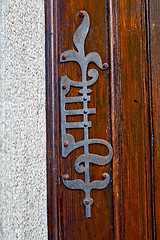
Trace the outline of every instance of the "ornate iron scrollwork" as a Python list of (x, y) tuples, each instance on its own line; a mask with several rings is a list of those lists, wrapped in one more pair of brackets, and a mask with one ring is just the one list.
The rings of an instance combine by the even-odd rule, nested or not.
[[(89, 14), (85, 11), (80, 11), (80, 17), (84, 17), (83, 21), (74, 34), (73, 41), (77, 51), (73, 50), (69, 50), (64, 52), (60, 55), (60, 62), (65, 63), (71, 61), (77, 62), (80, 66), (82, 74), (82, 81), (80, 82), (70, 80), (66, 75), (61, 77), (61, 120), (62, 142), (62, 156), (65, 158), (74, 150), (83, 146), (84, 150), (84, 154), (79, 156), (75, 162), (75, 169), (77, 173), (85, 173), (85, 182), (80, 179), (73, 180), (69, 180), (69, 174), (64, 174), (62, 178), (64, 184), (67, 188), (72, 189), (82, 189), (85, 193), (85, 198), (83, 201), (86, 211), (86, 218), (91, 217), (91, 205), (93, 204), (93, 200), (90, 196), (91, 189), (102, 189), (106, 188), (109, 183), (110, 179), (109, 174), (105, 173), (101, 174), (104, 180), (97, 180), (90, 182), (90, 173), (89, 164), (104, 165), (108, 164), (111, 160), (113, 156), (113, 150), (111, 145), (106, 141), (102, 139), (89, 139), (89, 128), (91, 127), (91, 123), (88, 119), (88, 115), (97, 113), (95, 108), (88, 108), (88, 103), (91, 99), (89, 95), (93, 90), (87, 88), (94, 84), (98, 79), (99, 75), (97, 70), (91, 68), (88, 72), (88, 76), (92, 79), (87, 81), (87, 72), (88, 64), (91, 62), (95, 63), (101, 70), (105, 70), (109, 67), (107, 63), (103, 64), (100, 56), (97, 52), (92, 52), (85, 56), (85, 52), (84, 48), (85, 40), (89, 30), (90, 24)], [(90, 153), (89, 150), (89, 144), (100, 144), (106, 146), (109, 152), (107, 156), (102, 156)], [(84, 140), (77, 142), (76, 143), (74, 137), (70, 134), (66, 134), (66, 129), (71, 129), (73, 128), (80, 128), (84, 129)], [(70, 115), (83, 115), (83, 122), (66, 122), (66, 116)], [(71, 110), (66, 110), (65, 105), (68, 103), (80, 103), (81, 101), (83, 104), (83, 109)], [(82, 89), (78, 91), (82, 96), (70, 97), (66, 97), (70, 90), (70, 86), (82, 88)]]

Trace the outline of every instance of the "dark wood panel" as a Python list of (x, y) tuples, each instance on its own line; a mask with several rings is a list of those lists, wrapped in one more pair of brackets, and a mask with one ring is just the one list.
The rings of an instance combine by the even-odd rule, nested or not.
[[(59, 64), (59, 54), (63, 51), (74, 48), (73, 41), (73, 34), (82, 21), (78, 14), (80, 10), (85, 10), (89, 13), (91, 21), (91, 26), (89, 34), (86, 41), (86, 45), (85, 49), (87, 53), (94, 51), (98, 52), (101, 56), (104, 62), (109, 61), (108, 33), (107, 14), (107, 6), (104, 0), (99, 6), (99, 1), (94, 1), (95, 8), (92, 7), (93, 1), (61, 1), (57, 4), (55, 0), (51, 5), (45, 7), (51, 10), (46, 20), (50, 27), (47, 31), (48, 37), (46, 38), (47, 46), (47, 97), (47, 109), (49, 115), (47, 119), (48, 153), (48, 199), (49, 239), (103, 239), (105, 238), (112, 239), (112, 213), (111, 184), (104, 190), (94, 190), (90, 193), (94, 200), (94, 204), (92, 207), (92, 215), (91, 219), (86, 219), (84, 208), (82, 201), (85, 194), (81, 191), (72, 191), (64, 187), (61, 181), (61, 176), (65, 173), (69, 173), (72, 179), (79, 177), (83, 179), (83, 176), (77, 174), (74, 169), (74, 162), (77, 156), (81, 154), (81, 149), (74, 152), (66, 159), (61, 159), (61, 148), (60, 127), (59, 123), (60, 115), (59, 103), (60, 83), (60, 76), (67, 74), (71, 79), (80, 80), (81, 73), (78, 65), (74, 63)], [(92, 87), (93, 91), (91, 99), (90, 107), (96, 107), (97, 111), (96, 115), (90, 116), (93, 126), (90, 132), (90, 137), (105, 139), (109, 141), (111, 128), (110, 127), (110, 101), (108, 96), (110, 92), (109, 83), (109, 71), (99, 72), (99, 79), (97, 84)], [(104, 167), (91, 166), (91, 180), (96, 179), (101, 179), (101, 174), (105, 171), (111, 174), (109, 165)], [(84, 135), (76, 129), (71, 131), (77, 141)], [(106, 150), (94, 147), (91, 151), (104, 155)], [(76, 91), (72, 89), (70, 96), (75, 95)], [(53, 26), (53, 35), (50, 33)], [(69, 118), (74, 121), (79, 119)], [(49, 156), (53, 156), (52, 160)], [(88, 67), (91, 68), (92, 64)], [(55, 171), (57, 175), (54, 175)]]
[(48, 235), (49, 239), (55, 239), (55, 240), (59, 239), (59, 230), (58, 221), (59, 217), (58, 212), (59, 207), (58, 204), (58, 174), (59, 170), (58, 166), (59, 150), (58, 146), (60, 141), (59, 137), (59, 121), (57, 121), (57, 116), (59, 116), (59, 100), (57, 89), (58, 85), (58, 67), (57, 69), (58, 64), (57, 60), (58, 58), (57, 51), (58, 47), (57, 36), (57, 1), (49, 1), (45, 0), (45, 12), (46, 20), (45, 18), (46, 26), (45, 38), (46, 44), (46, 125), (47, 137), (46, 141), (47, 145), (47, 188), (48, 222)]
[(114, 231), (114, 239), (118, 240), (120, 239), (124, 239), (124, 217), (123, 184), (123, 177), (122, 179), (123, 171), (122, 146), (122, 135), (121, 133), (122, 129), (121, 116), (122, 112), (121, 105), (121, 71), (120, 48), (119, 25), (119, 1), (115, 0), (109, 0), (109, 28), (110, 50), (110, 71), (111, 93), (111, 110), (112, 132), (112, 143), (114, 155), (113, 158), (113, 204), (112, 209), (113, 207)]
[(152, 180), (154, 184), (155, 188), (155, 192), (153, 188), (153, 195), (152, 202), (153, 200), (153, 205), (154, 219), (153, 217), (154, 225), (153, 223), (154, 231), (154, 237), (158, 239), (160, 238), (160, 4), (159, 0), (153, 0), (151, 1), (150, 2), (150, 32), (149, 30), (150, 38), (150, 59), (151, 63), (150, 74), (150, 80), (151, 98), (151, 111), (152, 115), (151, 122), (152, 138), (153, 154), (152, 163), (154, 168), (153, 171), (153, 175), (154, 173)]
[[(103, 238), (112, 239), (112, 227), (111, 204), (111, 183), (105, 190), (93, 190), (91, 193), (92, 198), (94, 199), (94, 203), (91, 208), (92, 215), (90, 219), (85, 219), (85, 209), (82, 203), (85, 194), (80, 190), (72, 190), (66, 189), (62, 183), (61, 185), (61, 224), (62, 239), (105, 239)], [(75, 31), (82, 21), (82, 20), (79, 16), (79, 11), (83, 10), (87, 11), (90, 17), (90, 30), (86, 40), (85, 48), (86, 54), (87, 54), (93, 51), (98, 52), (101, 56), (103, 61), (105, 62), (109, 60), (108, 38), (108, 33), (106, 19), (107, 18), (106, 11), (107, 6), (103, 0), (100, 5), (98, 0), (92, 1), (75, 1), (69, 0), (71, 1), (60, 1), (59, 10), (60, 17), (59, 20), (59, 26), (60, 30), (59, 39), (60, 52), (71, 49), (74, 49), (73, 40), (73, 36)], [(91, 87), (93, 91), (91, 95), (91, 101), (89, 105), (91, 107), (96, 107), (96, 115), (89, 116), (92, 123), (92, 127), (89, 132), (91, 138), (97, 138), (109, 140), (109, 134), (110, 130), (109, 125), (109, 103), (108, 99), (109, 87), (108, 89), (109, 80), (107, 72), (102, 72), (97, 69), (99, 72), (99, 77), (98, 82)], [(83, 153), (82, 149), (74, 151), (67, 159), (62, 159), (61, 167), (61, 175), (68, 173), (71, 177), (71, 179), (84, 178), (83, 174), (76, 174), (74, 167), (74, 162), (79, 155)], [(81, 72), (78, 64), (72, 62), (72, 63), (61, 64), (60, 76), (66, 75), (71, 79), (81, 81)], [(101, 179), (101, 175), (104, 171), (104, 170), (110, 173), (110, 165), (102, 167), (90, 164), (91, 181)], [(69, 130), (68, 132), (73, 134), (77, 141), (82, 140), (83, 138), (83, 131), (74, 130)], [(92, 151), (101, 155), (105, 154), (104, 149), (95, 145)], [(77, 91), (73, 89), (69, 96), (73, 96), (77, 95)], [(78, 118), (71, 118), (69, 120), (78, 121)], [(94, 67), (94, 65), (90, 64), (89, 68)]]
[[(160, 4), (158, 0), (126, 0), (122, 1), (114, 0), (103, 1), (95, 0), (82, 1), (64, 0), (46, 0), (46, 94), (47, 124), (47, 155), (48, 217), (49, 239), (130, 239), (157, 239), (160, 235), (160, 192), (159, 187), (160, 183), (159, 142), (159, 85), (160, 27), (159, 16)], [(89, 117), (93, 124), (90, 133), (90, 137), (104, 139), (112, 143), (114, 153), (113, 162), (109, 165), (102, 167), (90, 164), (91, 180), (101, 178), (101, 174), (105, 171), (109, 173), (112, 178), (109, 186), (104, 190), (95, 190), (91, 192), (91, 196), (94, 200), (91, 219), (85, 219), (85, 209), (82, 203), (85, 194), (79, 190), (70, 190), (64, 187), (61, 177), (64, 173), (68, 173), (72, 179), (83, 178), (83, 174), (76, 174), (74, 167), (74, 163), (77, 157), (83, 153), (82, 149), (77, 150), (64, 160), (61, 156), (60, 109), (60, 76), (65, 75), (74, 80), (81, 81), (81, 72), (79, 66), (75, 63), (59, 64), (59, 54), (65, 50), (74, 49), (73, 40), (73, 34), (82, 21), (78, 14), (80, 10), (86, 10), (90, 16), (91, 24), (85, 47), (86, 54), (92, 51), (98, 52), (101, 56), (103, 61), (111, 64), (108, 72), (99, 71), (99, 78), (97, 83), (92, 86), (92, 90), (90, 107), (96, 107), (97, 114)], [(68, 131), (75, 137), (76, 141), (83, 139), (83, 132), (77, 129)], [(90, 150), (99, 154), (105, 155), (105, 149), (97, 146)], [(69, 121), (81, 121), (80, 117), (70, 117)], [(78, 91), (72, 88), (70, 96), (78, 95)], [(93, 67), (94, 65), (90, 63), (89, 68)], [(74, 107), (68, 106), (68, 110)]]
[(151, 140), (150, 129), (150, 110), (149, 87), (149, 72), (147, 36), (147, 10), (145, 1), (126, 0), (119, 2), (120, 20), (120, 33), (121, 55), (122, 108), (122, 127), (123, 169), (124, 193), (124, 207), (125, 229), (125, 239), (153, 239), (152, 224), (152, 200), (151, 202), (152, 190), (151, 182), (152, 170)]

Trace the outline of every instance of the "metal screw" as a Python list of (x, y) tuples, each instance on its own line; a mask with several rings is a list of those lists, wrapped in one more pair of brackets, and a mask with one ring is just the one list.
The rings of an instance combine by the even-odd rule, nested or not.
[(63, 89), (66, 89), (66, 85), (64, 83), (62, 86)]
[(103, 173), (102, 176), (103, 179), (106, 179), (107, 175), (106, 173)]
[(64, 142), (64, 146), (67, 147), (68, 146), (68, 142)]
[(83, 100), (86, 101), (87, 99), (87, 97), (84, 97)]
[(65, 60), (66, 59), (66, 55), (62, 55), (62, 59)]
[(84, 126), (87, 127), (89, 125), (86, 123), (84, 123)]
[(83, 11), (80, 11), (79, 14), (80, 17), (83, 17)]
[(69, 179), (69, 175), (67, 174), (66, 174), (63, 176), (64, 180), (68, 180)]
[(103, 63), (102, 67), (103, 65), (103, 68), (107, 68), (108, 67), (108, 63)]
[(84, 113), (86, 114), (88, 112), (87, 109), (84, 109)]
[(85, 203), (88, 204), (91, 202), (87, 199), (86, 201), (85, 199)]

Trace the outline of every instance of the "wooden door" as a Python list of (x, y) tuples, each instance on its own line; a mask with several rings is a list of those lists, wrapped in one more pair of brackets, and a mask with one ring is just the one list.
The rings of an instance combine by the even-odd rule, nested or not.
[[(49, 239), (81, 240), (122, 239), (132, 240), (153, 239), (160, 239), (160, 156), (159, 117), (160, 53), (160, 5), (159, 0), (86, 0), (46, 0), (46, 90), (47, 132), (48, 214)], [(95, 66), (92, 62), (88, 65), (88, 69), (96, 69), (99, 73), (98, 81), (89, 88), (94, 91), (90, 94), (92, 100), (88, 103), (89, 108), (96, 108), (96, 114), (89, 115), (89, 119), (92, 123), (89, 133), (90, 138), (102, 139), (110, 143), (113, 149), (113, 159), (106, 165), (89, 164), (90, 180), (102, 180), (104, 171), (110, 175), (110, 184), (102, 190), (95, 189), (90, 192), (94, 203), (91, 207), (91, 217), (86, 219), (84, 202), (84, 191), (67, 189), (63, 183), (63, 174), (69, 174), (71, 180), (80, 179), (84, 181), (84, 174), (75, 172), (75, 162), (78, 156), (83, 155), (83, 148), (79, 148), (70, 153), (66, 158), (62, 157), (62, 141), (61, 94), (62, 90), (61, 77), (66, 75), (71, 79), (80, 82), (82, 77), (81, 69), (76, 62), (70, 62), (64, 63), (62, 53), (68, 50), (76, 50), (73, 41), (74, 33), (84, 20), (83, 11), (87, 12), (90, 18), (90, 29), (85, 41), (85, 51), (86, 55), (92, 52), (98, 53), (101, 57), (103, 63), (109, 63), (109, 68), (104, 71)], [(103, 156), (108, 155), (108, 150), (100, 144), (95, 144), (89, 148), (91, 153)], [(83, 129), (73, 128), (66, 131), (74, 137), (76, 142), (82, 141), (84, 137)], [(66, 110), (75, 110), (84, 108), (80, 102), (66, 105)], [(83, 122), (83, 117), (79, 115), (67, 116), (67, 122)], [(79, 96), (79, 88), (71, 87), (68, 97)]]

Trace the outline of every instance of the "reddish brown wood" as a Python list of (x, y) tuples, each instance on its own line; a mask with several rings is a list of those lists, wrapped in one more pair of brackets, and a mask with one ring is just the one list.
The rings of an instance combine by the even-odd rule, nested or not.
[[(159, 132), (159, 81), (160, 74), (159, 67), (160, 45), (159, 16), (160, 4), (158, 0), (126, 0), (122, 1), (114, 0), (103, 1), (95, 0), (83, 0), (79, 1), (69, 0), (46, 0), (46, 76), (47, 82), (46, 86), (47, 130), (48, 214), (49, 239), (99, 239), (113, 239), (117, 240), (124, 239), (129, 240), (160, 239), (160, 160), (159, 151), (160, 147)], [(95, 190), (90, 193), (95, 202), (92, 206), (92, 219), (85, 219), (85, 209), (82, 203), (85, 194), (79, 190), (70, 190), (64, 187), (61, 180), (62, 175), (66, 173), (70, 175), (72, 179), (83, 178), (83, 174), (76, 174), (74, 167), (75, 158), (83, 153), (82, 149), (76, 150), (66, 159), (61, 158), (60, 109), (60, 76), (65, 75), (72, 79), (81, 81), (81, 72), (79, 66), (75, 63), (59, 64), (59, 54), (63, 51), (74, 48), (73, 41), (73, 34), (82, 21), (79, 15), (79, 10), (85, 10), (90, 14), (91, 24), (85, 47), (86, 54), (92, 51), (99, 52), (104, 62), (109, 62), (110, 66), (108, 73), (99, 71), (99, 80), (92, 88), (90, 107), (96, 107), (97, 111), (96, 115), (90, 116), (93, 125), (90, 131), (90, 138), (101, 138), (111, 142), (114, 150), (113, 164), (103, 167), (91, 166), (91, 180), (101, 178), (104, 171), (110, 173), (112, 180), (109, 186), (104, 190)], [(77, 141), (83, 139), (83, 131), (77, 130), (67, 130), (72, 133)], [(104, 155), (105, 149), (95, 145), (90, 151)], [(68, 105), (68, 109), (73, 109), (81, 108), (81, 103), (72, 105)], [(68, 117), (67, 121), (82, 121), (81, 117)], [(69, 95), (74, 97), (79, 91), (72, 88)], [(95, 66), (90, 63), (89, 68)]]
[(151, 91), (150, 95), (151, 101), (151, 129), (152, 137), (151, 141), (153, 149), (152, 152), (152, 156), (153, 174), (152, 181), (156, 189), (153, 188), (152, 196), (153, 208), (153, 220), (154, 238), (160, 239), (160, 2), (157, 0), (154, 1), (151, 1), (148, 7), (150, 11), (149, 10), (150, 16), (149, 34), (150, 40), (150, 65), (151, 63), (150, 70), (150, 87)]
[(120, 1), (119, 7), (120, 11), (120, 30), (121, 52), (121, 70), (122, 92), (122, 136), (123, 158), (123, 169), (124, 191), (124, 206), (125, 228), (125, 239), (153, 239), (152, 216), (152, 202), (151, 198), (152, 194), (152, 188), (153, 188), (151, 179), (152, 171), (152, 157), (150, 123), (150, 100), (149, 77), (148, 47), (147, 24), (147, 9), (145, 1), (126, 0), (124, 1)]
[[(94, 200), (94, 204), (91, 209), (92, 213), (91, 219), (85, 219), (85, 209), (82, 203), (85, 194), (79, 190), (74, 191), (67, 189), (61, 183), (61, 222), (62, 226), (61, 228), (63, 239), (112, 239), (112, 223), (111, 200), (111, 184), (104, 190), (95, 190), (91, 192), (91, 194)], [(60, 18), (59, 21), (60, 31), (59, 40), (60, 52), (74, 48), (73, 41), (73, 36), (75, 31), (82, 21), (83, 20), (79, 16), (79, 10), (85, 10), (89, 13), (91, 24), (85, 47), (86, 54), (95, 51), (101, 55), (103, 62), (107, 62), (109, 59), (108, 32), (108, 28), (106, 10), (107, 6), (103, 0), (100, 5), (98, 0), (92, 1), (87, 1), (83, 0), (79, 1), (69, 1), (61, 0), (59, 7)], [(109, 102), (108, 98), (109, 88), (108, 89), (109, 81), (107, 71), (100, 71), (97, 69), (99, 72), (99, 79), (97, 83), (91, 87), (93, 90), (91, 97), (90, 107), (96, 107), (96, 115), (89, 116), (93, 124), (90, 130), (90, 138), (100, 138), (109, 140), (110, 131), (109, 124)], [(62, 159), (61, 175), (68, 173), (72, 179), (80, 178), (84, 178), (83, 174), (76, 174), (74, 167), (74, 163), (78, 155), (82, 154), (82, 149), (74, 151), (67, 159)], [(78, 80), (81, 81), (81, 72), (78, 64), (72, 62), (72, 63), (61, 64), (60, 69), (61, 69), (60, 76), (67, 74), (70, 79)], [(91, 177), (91, 181), (94, 179), (101, 179), (101, 176), (104, 171), (110, 172), (110, 166), (101, 167), (90, 164)], [(77, 141), (83, 139), (83, 130), (68, 130), (73, 134)], [(95, 145), (90, 151), (104, 155), (105, 153), (105, 149)], [(68, 96), (74, 96), (78, 94), (77, 89), (73, 89)], [(82, 121), (79, 117), (71, 117), (67, 120), (74, 121)], [(69, 106), (69, 109), (73, 109), (74, 106)], [(90, 64), (90, 68), (96, 65)]]
[(121, 123), (121, 77), (120, 64), (121, 66), (120, 58), (119, 23), (119, 7), (118, 2), (120, 1), (114, 0), (109, 0), (109, 28), (110, 50), (110, 71), (111, 93), (111, 108), (112, 130), (112, 144), (114, 153), (113, 162), (113, 203), (114, 225), (114, 239), (118, 240), (123, 239), (124, 235), (124, 218), (123, 209), (124, 205), (123, 198), (123, 180), (122, 176), (123, 172), (123, 161), (121, 157), (122, 153), (121, 142), (122, 142), (121, 129), (122, 128)]

